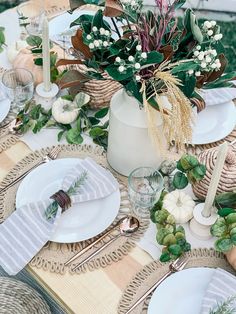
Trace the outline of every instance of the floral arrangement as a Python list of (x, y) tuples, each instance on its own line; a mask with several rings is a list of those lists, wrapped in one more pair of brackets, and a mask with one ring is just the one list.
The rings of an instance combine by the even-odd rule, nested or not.
[[(221, 43), (222, 35), (219, 27), (215, 21), (209, 21), (199, 24), (193, 12), (187, 8), (182, 24), (180, 24), (175, 16), (175, 11), (183, 6), (186, 0), (176, 0), (171, 4), (166, 0), (156, 0), (156, 11), (142, 11), (142, 0), (106, 0), (104, 6), (93, 16), (84, 14), (71, 24), (71, 26), (78, 25), (78, 30), (72, 38), (72, 43), (80, 57), (74, 60), (75, 64), (83, 64), (87, 66), (87, 73), (80, 73), (76, 76), (69, 71), (65, 73), (59, 83), (62, 88), (78, 85), (92, 78), (105, 79), (103, 73), (107, 74), (116, 81), (120, 82), (128, 93), (137, 99), (147, 112), (149, 129), (154, 138), (159, 136), (155, 127), (155, 114), (157, 109), (162, 116), (165, 135), (169, 143), (174, 140), (177, 146), (181, 146), (185, 142), (189, 142), (191, 138), (192, 106), (204, 107), (204, 102), (198, 90), (220, 87), (233, 86), (229, 81), (236, 77), (236, 72), (224, 74), (227, 63), (224, 53), (224, 48)], [(73, 60), (59, 60), (58, 66), (74, 63)], [(167, 96), (171, 108), (165, 106), (162, 96)], [(72, 1), (73, 9), (81, 5), (83, 1)]]

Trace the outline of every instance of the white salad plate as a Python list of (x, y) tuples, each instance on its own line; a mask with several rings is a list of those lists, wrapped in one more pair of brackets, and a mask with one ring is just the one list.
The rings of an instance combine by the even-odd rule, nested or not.
[(201, 307), (204, 296), (209, 283), (215, 270), (210, 268), (200, 268), (191, 268), (175, 273), (162, 282), (158, 288), (155, 291), (150, 301), (148, 309), (148, 314), (197, 314), (201, 313)]
[[(66, 13), (65, 13), (54, 18), (49, 22), (49, 34), (50, 38), (54, 38), (53, 37), (70, 29), (70, 24), (76, 20), (79, 16), (87, 14), (88, 15), (95, 15), (96, 11), (94, 10), (75, 10), (72, 14)], [(110, 18), (106, 17), (104, 17), (104, 19), (110, 26), (113, 31), (114, 31), (114, 27), (112, 23)], [(117, 23), (116, 23), (121, 33), (122, 33), (121, 25), (122, 26), (124, 25), (123, 24), (119, 22)], [(114, 32), (112, 38), (116, 39), (119, 37)], [(78, 25), (74, 27), (78, 28)]]
[(9, 99), (5, 98), (6, 99), (1, 99), (0, 102), (0, 122), (2, 122), (4, 120), (8, 113), (10, 109), (11, 103), (11, 101)]
[[(107, 197), (100, 199), (76, 204), (63, 213), (59, 221), (55, 232), (50, 240), (59, 243), (70, 243), (82, 241), (94, 237), (106, 229), (114, 220), (118, 213), (120, 205), (120, 192), (118, 188), (117, 190)], [(28, 203), (47, 199), (61, 188), (62, 182), (68, 171), (82, 160), (78, 158), (65, 158), (63, 159), (58, 159), (41, 165), (32, 171), (28, 176), (24, 178), (19, 187), (16, 196), (16, 209)]]
[(236, 110), (235, 105), (232, 101), (225, 103), (212, 106), (208, 106), (202, 111), (197, 115), (193, 129), (192, 144), (198, 145), (212, 143), (220, 140), (224, 138), (232, 132), (235, 126), (236, 122)]

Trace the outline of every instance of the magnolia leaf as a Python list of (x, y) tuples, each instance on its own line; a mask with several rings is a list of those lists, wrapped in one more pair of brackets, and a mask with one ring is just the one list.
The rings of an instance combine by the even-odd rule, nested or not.
[(165, 61), (171, 59), (174, 53), (173, 48), (171, 45), (166, 45), (168, 46), (161, 47), (159, 51), (163, 54), (164, 58)]
[(194, 63), (196, 62), (190, 61), (189, 62), (185, 62), (178, 65), (174, 67), (171, 71), (172, 74), (175, 74), (179, 72), (183, 72), (183, 71), (185, 72), (189, 70), (194, 70), (198, 68), (198, 64)]
[(83, 74), (75, 70), (70, 70), (63, 74), (62, 78), (60, 79), (58, 83), (60, 88), (62, 89), (67, 88), (74, 87), (72, 86), (77, 86), (89, 80), (89, 78)]
[(123, 13), (123, 8), (120, 2), (121, 1), (113, 0), (106, 0), (105, 3), (105, 5), (104, 16), (113, 17), (118, 17), (122, 15)]
[(205, 165), (199, 165), (195, 167), (191, 170), (191, 171), (196, 181), (198, 181), (202, 180), (206, 173), (206, 169)]
[(142, 66), (145, 65), (161, 63), (162, 62), (164, 58), (163, 54), (156, 51), (152, 51), (147, 53), (147, 57), (145, 61), (143, 63), (142, 61)]
[(85, 63), (81, 60), (77, 60), (65, 59), (61, 59), (59, 60), (58, 60), (55, 66), (57, 67), (69, 65), (79, 64), (83, 64)]
[(188, 184), (188, 180), (185, 174), (181, 172), (176, 172), (174, 176), (173, 183), (174, 187), (178, 189), (182, 189), (186, 187)]
[(185, 4), (186, 0), (178, 0), (174, 1), (174, 2), (172, 6), (174, 7), (174, 11), (181, 8), (184, 4)]
[(74, 48), (79, 51), (84, 55), (86, 59), (88, 59), (92, 58), (92, 54), (93, 55), (88, 46), (84, 44), (83, 39), (83, 31), (80, 29), (78, 29), (75, 35), (71, 37), (71, 41)]

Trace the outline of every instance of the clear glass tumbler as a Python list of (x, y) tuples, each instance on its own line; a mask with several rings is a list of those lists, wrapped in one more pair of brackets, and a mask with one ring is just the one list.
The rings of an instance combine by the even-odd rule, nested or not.
[(21, 68), (17, 68), (6, 71), (3, 75), (2, 78), (2, 83), (5, 89), (7, 95), (12, 102), (12, 107), (18, 110), (18, 109), (22, 109), (26, 101), (28, 101), (32, 99), (34, 91), (34, 83), (33, 74), (29, 71), (25, 69)]
[(21, 38), (24, 39), (28, 34), (31, 35), (40, 35), (42, 32), (42, 27), (43, 19), (45, 12), (43, 7), (41, 3), (41, 1), (26, 1), (28, 2), (24, 2), (17, 7), (18, 18), (19, 20), (19, 24), (21, 28)]
[(163, 188), (163, 178), (160, 172), (150, 167), (141, 167), (132, 171), (128, 179), (128, 183), (129, 197), (134, 214), (141, 218), (150, 218), (150, 210), (153, 206), (159, 199)]

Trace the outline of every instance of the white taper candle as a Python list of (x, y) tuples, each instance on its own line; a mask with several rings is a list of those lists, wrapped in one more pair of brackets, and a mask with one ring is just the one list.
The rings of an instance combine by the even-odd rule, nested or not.
[(205, 202), (204, 208), (201, 214), (205, 217), (209, 217), (211, 214), (211, 212), (216, 194), (221, 175), (224, 165), (227, 154), (228, 148), (228, 144), (229, 143), (225, 142), (223, 144), (219, 146), (217, 157), (214, 169), (213, 170), (211, 179)]
[(51, 89), (50, 70), (50, 50), (49, 33), (49, 29), (47, 17), (45, 16), (43, 20), (42, 31), (42, 40), (43, 60), (43, 78), (44, 90), (48, 93)]

